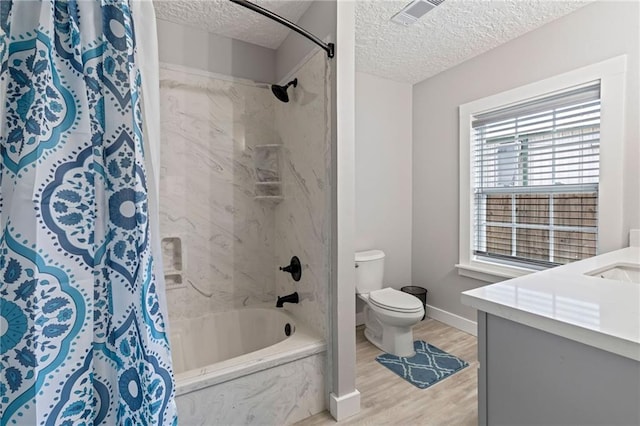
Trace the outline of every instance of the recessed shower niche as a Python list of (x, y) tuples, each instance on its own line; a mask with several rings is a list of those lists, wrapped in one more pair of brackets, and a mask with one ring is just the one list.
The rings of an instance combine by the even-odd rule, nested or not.
[(256, 174), (255, 193), (255, 199), (279, 202), (283, 199), (280, 166), (281, 144), (265, 144), (254, 146), (255, 152), (254, 158)]
[(180, 237), (166, 237), (161, 239), (161, 244), (163, 256), (163, 263), (165, 280), (165, 284), (167, 289), (184, 287), (185, 284), (183, 280), (184, 263), (183, 254), (182, 242)]

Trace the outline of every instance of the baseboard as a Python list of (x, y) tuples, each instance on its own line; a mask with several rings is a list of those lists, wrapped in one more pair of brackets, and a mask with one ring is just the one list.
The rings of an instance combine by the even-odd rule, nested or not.
[[(468, 333), (477, 336), (477, 323), (447, 311), (427, 305), (426, 308), (428, 318), (431, 318)], [(364, 312), (356, 312), (356, 326), (365, 324)]]
[(340, 421), (357, 414), (360, 410), (360, 391), (356, 390), (348, 394), (338, 397), (332, 392), (329, 397), (330, 401), (330, 412), (336, 421)]
[(444, 310), (428, 305), (426, 307), (428, 317), (475, 336), (477, 336), (477, 322), (468, 319)]

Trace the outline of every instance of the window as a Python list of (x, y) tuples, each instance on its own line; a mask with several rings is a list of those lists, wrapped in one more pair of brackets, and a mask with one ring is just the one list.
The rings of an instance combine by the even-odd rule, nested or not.
[(624, 246), (625, 240), (622, 230), (624, 109), (626, 56), (621, 56), (554, 77), (468, 103), (460, 106), (460, 262), (456, 265), (461, 275), (494, 282), (504, 278), (510, 278), (548, 267), (565, 264)]
[(560, 265), (595, 255), (597, 246), (597, 206), (599, 174), (600, 116), (600, 81), (588, 85), (516, 105), (476, 115), (472, 122), (472, 143), (474, 239), (473, 254), (491, 261), (536, 268)]

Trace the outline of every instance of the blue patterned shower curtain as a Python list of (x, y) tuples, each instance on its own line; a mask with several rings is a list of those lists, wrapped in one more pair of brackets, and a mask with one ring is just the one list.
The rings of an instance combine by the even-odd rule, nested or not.
[(141, 77), (136, 61), (136, 37), (129, 0), (44, 0), (40, 1), (0, 0), (0, 425), (55, 425), (110, 424), (125, 425), (176, 424), (174, 388), (169, 349), (151, 252), (148, 197), (143, 144), (141, 101)]

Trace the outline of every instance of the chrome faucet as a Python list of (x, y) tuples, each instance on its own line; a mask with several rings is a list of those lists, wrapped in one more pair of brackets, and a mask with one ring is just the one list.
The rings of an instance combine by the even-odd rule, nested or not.
[(297, 292), (285, 296), (279, 297), (277, 299), (276, 307), (278, 308), (282, 308), (284, 303), (299, 303), (299, 296)]

